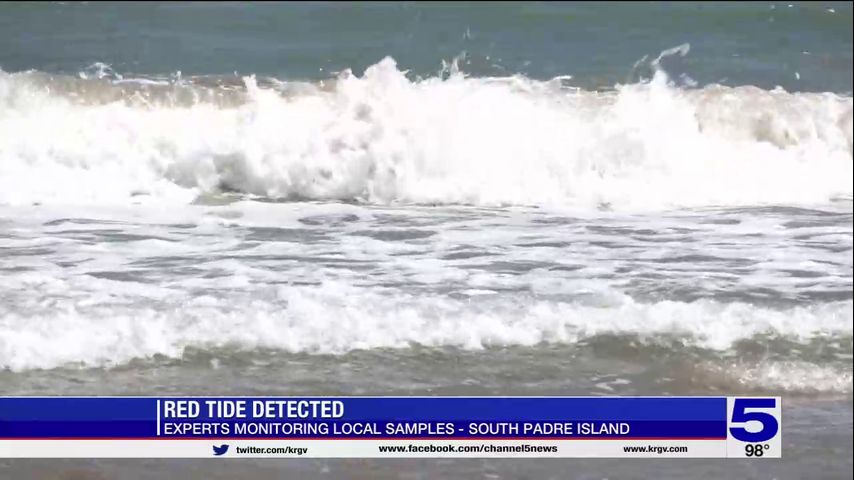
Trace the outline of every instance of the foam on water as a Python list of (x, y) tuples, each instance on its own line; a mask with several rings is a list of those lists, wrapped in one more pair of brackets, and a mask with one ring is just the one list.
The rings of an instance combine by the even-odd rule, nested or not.
[(833, 94), (793, 93), (749, 87), (676, 88), (661, 71), (649, 82), (620, 86), (606, 93), (565, 88), (561, 79), (543, 83), (518, 76), (503, 78), (468, 78), (459, 73), (412, 81), (387, 57), (359, 77), (346, 73), (323, 85), (289, 84), (246, 77), (244, 87), (203, 80), (162, 85), (100, 78), (45, 78), (36, 72), (0, 73), (0, 204), (80, 204), (189, 203), (201, 195), (230, 191), (271, 198), (355, 200), (369, 203), (528, 204), (636, 210), (709, 205), (805, 204), (852, 196), (852, 98)]
[[(801, 344), (828, 337), (852, 338), (852, 305), (850, 300), (781, 310), (740, 303), (719, 303), (714, 301), (641, 303), (615, 292), (593, 304), (556, 301), (520, 294), (461, 299), (373, 287), (358, 287), (338, 281), (315, 286), (274, 285), (242, 294), (200, 295), (190, 299), (155, 287), (129, 289), (125, 282), (90, 279), (100, 293), (81, 296), (65, 281), (37, 273), (22, 279), (26, 287), (50, 294), (65, 291), (68, 298), (53, 294), (47, 302), (30, 296), (0, 306), (0, 369), (22, 370), (68, 366), (113, 366), (155, 356), (180, 358), (187, 349), (231, 348), (241, 351), (265, 349), (316, 354), (340, 354), (360, 349), (403, 348), (417, 346), (477, 349), (507, 346), (534, 346), (542, 343), (579, 344), (604, 335), (626, 335), (643, 344), (697, 348), (724, 352), (741, 341), (759, 338), (780, 339)], [(246, 278), (235, 274), (219, 285), (239, 293), (251, 285)]]
[[(0, 75), (0, 370), (113, 367), (190, 358), (194, 352), (231, 352), (237, 355), (342, 355), (361, 350), (491, 350), (559, 345), (574, 351), (603, 349), (613, 353), (638, 348), (641, 363), (656, 365), (658, 353), (697, 359), (686, 375), (740, 390), (755, 388), (799, 392), (850, 392), (852, 324), (851, 277), (852, 97), (711, 85), (700, 88), (677, 86), (659, 69), (651, 79), (601, 92), (573, 88), (568, 76), (542, 82), (519, 75), (501, 78), (469, 77), (452, 67), (432, 78), (411, 78), (388, 57), (357, 76), (347, 72), (317, 84), (238, 76), (132, 78), (99, 63), (75, 77), (33, 71)], [(685, 45), (664, 52), (651, 63), (689, 52)], [(322, 200), (320, 204), (252, 200)]]
[[(537, 352), (549, 345), (605, 351), (605, 359), (638, 349), (634, 360), (655, 365), (661, 355), (696, 359), (697, 368), (682, 376), (692, 382), (704, 375), (721, 388), (763, 388), (810, 392), (845, 392), (845, 378), (849, 378), (852, 334), (850, 202), (822, 210), (782, 207), (638, 213), (588, 212), (573, 217), (538, 208), (396, 207), (325, 203), (280, 203), (245, 201), (226, 205), (148, 206), (0, 206), (0, 371), (28, 372), (34, 369), (111, 367), (192, 357), (193, 353), (238, 355), (340, 355), (362, 350), (416, 352), (420, 349), (494, 351), (507, 347)], [(785, 377), (786, 365), (798, 366), (798, 375)], [(809, 383), (810, 371), (822, 377), (821, 383)], [(722, 369), (722, 358), (740, 366)]]

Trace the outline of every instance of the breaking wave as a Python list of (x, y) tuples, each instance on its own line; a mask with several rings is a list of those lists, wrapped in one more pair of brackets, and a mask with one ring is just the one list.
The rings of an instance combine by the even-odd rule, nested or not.
[[(627, 347), (650, 346), (653, 358), (665, 350), (698, 350), (705, 357), (742, 358), (739, 349), (765, 351), (765, 366), (782, 354), (780, 361), (811, 365), (828, 356), (843, 364), (851, 358), (852, 302), (842, 301), (812, 306), (774, 309), (743, 303), (723, 303), (712, 301), (639, 303), (624, 295), (616, 295), (605, 305), (588, 305), (518, 296), (482, 298), (478, 302), (441, 296), (409, 294), (393, 289), (363, 288), (336, 281), (313, 286), (280, 286), (260, 297), (232, 298), (178, 296), (144, 308), (115, 301), (80, 302), (72, 298), (32, 304), (26, 311), (0, 308), (0, 370), (21, 371), (62, 367), (115, 367), (137, 359), (182, 358), (188, 350), (253, 352), (267, 349), (292, 353), (339, 355), (358, 350), (397, 349), (415, 347), (477, 349), (550, 344), (581, 346), (601, 340)], [(789, 389), (780, 370), (735, 370)], [(843, 382), (835, 376), (827, 380), (828, 385)], [(58, 282), (45, 278), (37, 282)]]
[(831, 93), (793, 93), (749, 87), (677, 88), (661, 70), (649, 81), (619, 86), (610, 91), (586, 91), (570, 87), (564, 77), (542, 82), (520, 76), (475, 79), (454, 71), (428, 79), (411, 79), (388, 57), (358, 76), (345, 72), (328, 81), (313, 84), (252, 77), (209, 77), (189, 79), (125, 79), (104, 68), (75, 77), (51, 75), (39, 72), (0, 73), (0, 204), (122, 204), (146, 202), (187, 203), (225, 193), (281, 200), (307, 199), (406, 204), (553, 205), (583, 208), (652, 209), (716, 205), (805, 204), (852, 197), (852, 98)]

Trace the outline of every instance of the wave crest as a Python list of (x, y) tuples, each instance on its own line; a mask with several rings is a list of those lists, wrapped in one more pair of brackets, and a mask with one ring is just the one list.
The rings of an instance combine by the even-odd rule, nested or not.
[(650, 209), (715, 205), (817, 203), (852, 195), (852, 99), (829, 93), (792, 93), (748, 87), (709, 86), (699, 89), (677, 89), (660, 71), (649, 82), (620, 86), (608, 93), (567, 88), (562, 79), (543, 82), (517, 76), (502, 78), (468, 78), (457, 72), (446, 76), (412, 81), (388, 58), (368, 68), (362, 77), (346, 74), (317, 85), (247, 77), (240, 82), (222, 77), (175, 82), (129, 81), (124, 79), (58, 77), (32, 72), (0, 75), (0, 204), (67, 203), (191, 202), (200, 195), (234, 192), (267, 198), (359, 201), (369, 203), (518, 204), (575, 206), (581, 208)]

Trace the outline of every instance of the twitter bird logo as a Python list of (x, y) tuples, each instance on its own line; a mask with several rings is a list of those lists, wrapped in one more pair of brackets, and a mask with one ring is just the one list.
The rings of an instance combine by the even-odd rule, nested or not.
[(216, 456), (221, 456), (225, 454), (229, 450), (229, 446), (228, 444), (224, 444), (220, 446), (213, 445), (215, 446), (211, 447), (213, 448), (213, 454)]

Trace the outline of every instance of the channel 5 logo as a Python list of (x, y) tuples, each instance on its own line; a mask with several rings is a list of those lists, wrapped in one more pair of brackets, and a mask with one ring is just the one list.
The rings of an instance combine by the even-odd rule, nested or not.
[(745, 424), (748, 422), (757, 422), (761, 427), (757, 430), (751, 431), (744, 427), (731, 427), (729, 430), (731, 435), (738, 440), (745, 442), (762, 442), (767, 441), (775, 437), (779, 430), (779, 423), (776, 417), (772, 414), (764, 410), (773, 409), (777, 407), (777, 400), (773, 398), (739, 398), (735, 400), (730, 421), (731, 424)]
[(227, 453), (229, 449), (229, 445), (227, 444), (222, 444), (224, 445), (217, 446), (215, 445), (212, 447), (214, 456), (221, 456)]
[(727, 425), (727, 456), (733, 458), (782, 458), (782, 418), (781, 397), (752, 398), (748, 397), (727, 397), (728, 416)]

